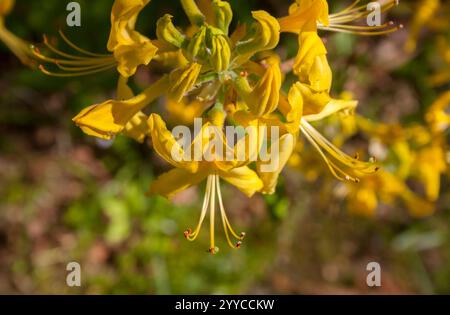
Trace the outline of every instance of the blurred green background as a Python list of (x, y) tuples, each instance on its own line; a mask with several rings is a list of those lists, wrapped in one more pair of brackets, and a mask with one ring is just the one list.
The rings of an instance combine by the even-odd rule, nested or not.
[[(329, 174), (310, 184), (299, 171), (287, 169), (275, 196), (247, 198), (228, 185), (224, 192), (225, 205), (235, 226), (247, 232), (245, 244), (238, 252), (227, 249), (220, 233), (221, 252), (215, 256), (207, 255), (208, 242), (205, 229), (197, 242), (189, 243), (183, 238), (183, 230), (195, 224), (200, 211), (203, 188), (192, 188), (177, 196), (174, 204), (160, 197), (148, 198), (144, 194), (153, 178), (169, 168), (145, 145), (140, 145), (124, 137), (118, 137), (110, 147), (84, 135), (72, 123), (71, 118), (86, 106), (113, 96), (117, 75), (112, 71), (87, 77), (66, 79), (51, 78), (23, 66), (0, 43), (0, 293), (63, 294), (222, 294), (385, 293), (450, 293), (450, 197), (447, 178), (443, 180), (437, 212), (427, 219), (412, 219), (403, 208), (386, 208), (373, 218), (359, 217), (348, 213), (344, 202), (332, 194), (320, 193), (336, 183)], [(376, 38), (367, 38), (338, 34), (325, 34), (334, 79), (333, 92), (336, 96), (345, 89), (353, 92), (360, 101), (359, 113), (378, 120), (422, 121), (423, 113), (439, 92), (426, 85), (425, 78), (432, 73), (431, 63), (437, 52), (431, 36), (425, 36), (416, 55), (406, 55), (402, 49), (408, 27), (392, 35)], [(16, 34), (33, 42), (41, 42), (43, 33), (55, 37), (61, 27), (71, 39), (82, 47), (97, 52), (105, 52), (109, 31), (111, 0), (79, 1), (82, 7), (82, 28), (65, 27), (67, 1), (54, 0), (34, 1), (18, 1), (13, 13), (6, 20), (8, 28)], [(170, 11), (180, 23), (186, 20), (177, 2), (153, 0), (140, 17), (138, 30), (154, 39), (156, 18)], [(247, 20), (251, 10), (266, 9), (277, 17), (285, 14), (290, 1), (262, 0), (234, 1), (235, 22)], [(382, 288), (371, 289), (366, 286), (366, 265), (372, 261), (380, 262), (382, 269)], [(70, 289), (66, 284), (66, 264), (72, 261), (80, 262), (82, 270), (82, 286)], [(284, 36), (280, 53), (287, 58), (296, 55), (296, 36)], [(407, 25), (413, 11), (407, 4), (394, 10), (393, 18)], [(149, 81), (152, 72), (142, 68), (132, 83), (135, 89), (142, 89)]]

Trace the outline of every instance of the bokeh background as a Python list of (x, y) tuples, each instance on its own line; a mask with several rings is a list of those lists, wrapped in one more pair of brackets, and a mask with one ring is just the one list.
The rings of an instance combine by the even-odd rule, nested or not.
[[(24, 66), (0, 43), (0, 293), (63, 294), (274, 294), (419, 293), (450, 293), (450, 196), (447, 176), (443, 176), (435, 213), (425, 218), (412, 218), (401, 205), (383, 205), (371, 216), (354, 214), (339, 193), (339, 183), (326, 171), (313, 180), (295, 168), (287, 168), (275, 195), (247, 198), (230, 186), (224, 188), (225, 205), (234, 225), (247, 232), (245, 244), (238, 252), (227, 249), (221, 235), (222, 250), (215, 257), (206, 253), (207, 243), (206, 232), (193, 244), (183, 238), (183, 230), (196, 224), (204, 187), (189, 189), (176, 197), (174, 203), (158, 197), (147, 198), (144, 194), (153, 178), (169, 168), (152, 151), (149, 145), (140, 145), (124, 137), (119, 137), (112, 143), (101, 143), (84, 135), (72, 123), (71, 118), (85, 106), (107, 99), (113, 95), (117, 77), (113, 71), (86, 77), (66, 79), (52, 78)], [(435, 71), (438, 51), (433, 30), (423, 28), (417, 52), (406, 53), (404, 47), (410, 22), (415, 13), (413, 1), (402, 1), (401, 5), (392, 11), (390, 18), (404, 24), (405, 28), (392, 35), (372, 38), (341, 34), (324, 34), (334, 75), (333, 95), (349, 90), (360, 102), (359, 113), (382, 122), (422, 122), (425, 111), (442, 90), (431, 86), (426, 79)], [(82, 28), (65, 27), (67, 0), (24, 1), (18, 0), (13, 13), (5, 19), (9, 29), (21, 37), (33, 42), (41, 42), (43, 33), (55, 38), (61, 27), (74, 42), (91, 51), (104, 52), (109, 32), (109, 15), (113, 0), (82, 1)], [(156, 18), (169, 11), (181, 25), (186, 19), (177, 2), (153, 0), (140, 16), (138, 30), (154, 39)], [(251, 10), (266, 9), (277, 17), (286, 14), (290, 0), (232, 0), (236, 21), (248, 21)], [(380, 262), (382, 269), (382, 288), (371, 289), (366, 286), (366, 265), (372, 261)], [(80, 262), (82, 269), (82, 287), (69, 289), (66, 284), (66, 264), (72, 261)], [(152, 71), (142, 67), (132, 83), (135, 89), (142, 89), (152, 80)], [(280, 53), (287, 58), (295, 56), (296, 36), (284, 36)], [(326, 167), (318, 158), (310, 168)], [(330, 1), (332, 8), (341, 5), (343, 1)], [(364, 145), (364, 138), (353, 141)]]

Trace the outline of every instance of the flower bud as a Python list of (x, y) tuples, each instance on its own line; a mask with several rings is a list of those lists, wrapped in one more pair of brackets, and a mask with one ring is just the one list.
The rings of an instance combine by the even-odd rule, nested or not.
[(187, 66), (173, 71), (170, 75), (170, 81), (171, 87), (169, 92), (172, 99), (179, 102), (190, 90), (195, 84), (202, 67), (199, 63), (192, 63)]
[(184, 35), (173, 25), (172, 20), (172, 15), (167, 14), (158, 20), (156, 33), (158, 39), (163, 40), (179, 48), (182, 46), (185, 39)]
[(237, 52), (240, 54), (248, 54), (252, 55), (260, 51), (273, 49), (277, 45), (279, 41), (280, 31), (280, 27), (278, 21), (272, 16), (268, 13), (261, 10), (252, 12), (252, 16), (256, 21), (253, 25), (251, 30), (245, 38), (237, 43)]
[(212, 5), (215, 16), (216, 27), (223, 31), (224, 34), (228, 34), (230, 25), (233, 17), (233, 13), (230, 4), (227, 2), (219, 0), (213, 0)]

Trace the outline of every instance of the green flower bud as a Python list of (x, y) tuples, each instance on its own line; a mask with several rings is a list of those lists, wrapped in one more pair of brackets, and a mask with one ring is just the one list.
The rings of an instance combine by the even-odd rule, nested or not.
[(184, 35), (173, 25), (172, 20), (172, 15), (166, 14), (157, 21), (157, 27), (156, 34), (158, 39), (163, 40), (179, 48), (182, 46), (185, 39)]

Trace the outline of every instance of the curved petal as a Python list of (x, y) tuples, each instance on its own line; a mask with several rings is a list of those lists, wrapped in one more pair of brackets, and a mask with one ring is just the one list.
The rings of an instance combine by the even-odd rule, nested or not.
[(270, 155), (271, 159), (268, 163), (259, 161), (257, 163), (257, 168), (259, 176), (263, 182), (264, 186), (261, 191), (264, 194), (274, 194), (276, 186), (278, 182), (278, 178), (282, 170), (283, 170), (292, 154), (295, 147), (295, 137), (291, 134), (285, 134), (276, 141), (271, 145)]
[(185, 152), (179, 142), (174, 137), (171, 132), (167, 129), (166, 124), (158, 114), (151, 114), (148, 120), (148, 125), (150, 130), (153, 146), (158, 155), (173, 166), (185, 169), (192, 173), (197, 171), (198, 163), (194, 161), (190, 161), (191, 157), (185, 155)]
[(139, 65), (147, 65), (155, 55), (157, 51), (157, 47), (152, 44), (151, 40), (134, 30), (135, 24), (140, 12), (151, 0), (116, 0), (113, 5), (111, 16), (111, 31), (107, 46), (108, 50), (114, 53), (115, 58), (118, 63), (118, 72), (125, 77), (129, 77), (133, 75)]
[(250, 197), (256, 192), (263, 188), (263, 184), (261, 180), (258, 176), (256, 172), (245, 166), (245, 167), (236, 168), (226, 172), (219, 171), (219, 176), (226, 181), (237, 188), (249, 197)]
[(339, 112), (343, 112), (347, 111), (348, 112), (353, 113), (356, 108), (358, 104), (358, 101), (350, 100), (352, 101), (341, 100), (335, 99), (331, 99), (327, 104), (320, 112), (316, 114), (312, 114), (303, 116), (305, 120), (309, 121), (309, 122), (321, 120), (327, 117)]
[(328, 12), (328, 4), (326, 0), (303, 0), (301, 1), (297, 0), (289, 9), (289, 15), (285, 17), (278, 19), (281, 27), (281, 32), (287, 32), (298, 33), (308, 31), (317, 31), (317, 22), (321, 22), (324, 26), (329, 24)]
[(205, 172), (190, 173), (189, 171), (182, 169), (177, 168), (163, 174), (156, 179), (152, 182), (149, 190), (148, 195), (160, 195), (169, 198), (173, 197), (176, 194), (190, 187), (191, 186), (196, 185), (203, 181), (209, 174)]
[(143, 108), (149, 104), (155, 99), (165, 92), (168, 88), (169, 83), (167, 77), (164, 77), (148, 88), (142, 93), (128, 100), (109, 100), (100, 104), (93, 105), (81, 111), (73, 120), (85, 133), (104, 139), (112, 139), (114, 136), (123, 131), (127, 123)]

